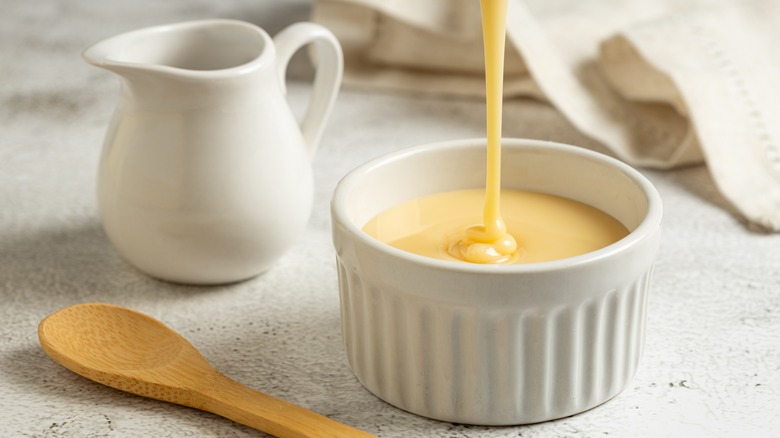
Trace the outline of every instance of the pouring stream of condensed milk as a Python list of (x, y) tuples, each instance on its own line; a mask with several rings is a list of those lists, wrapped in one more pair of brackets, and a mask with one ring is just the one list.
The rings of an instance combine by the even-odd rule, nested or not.
[(487, 171), (484, 210), (484, 225), (471, 227), (467, 229), (463, 238), (452, 243), (449, 248), (449, 252), (453, 257), (474, 263), (508, 263), (517, 255), (517, 242), (508, 232), (500, 212), (502, 107), (506, 17), (507, 0), (481, 0), (482, 20), (485, 60), (487, 131)]
[[(462, 190), (439, 193), (411, 200), (383, 211), (362, 228), (367, 234), (394, 247), (416, 254), (439, 259), (484, 264), (511, 264), (544, 262), (576, 256), (600, 249), (626, 236), (629, 232), (620, 222), (602, 211), (580, 202), (549, 194), (510, 189), (501, 190), (501, 153), (503, 78), (507, 0), (481, 0), (486, 79), (487, 147), (486, 190)], [(513, 236), (520, 236), (519, 243)]]

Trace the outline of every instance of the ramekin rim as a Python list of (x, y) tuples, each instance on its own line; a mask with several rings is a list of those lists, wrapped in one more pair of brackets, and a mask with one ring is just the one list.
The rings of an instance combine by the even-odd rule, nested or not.
[(616, 167), (633, 181), (641, 190), (647, 199), (648, 204), (647, 213), (638, 226), (622, 239), (597, 250), (580, 255), (551, 261), (523, 264), (501, 265), (475, 264), (436, 259), (412, 253), (390, 246), (371, 237), (351, 221), (346, 215), (345, 197), (349, 190), (361, 176), (386, 163), (399, 160), (408, 156), (442, 148), (459, 149), (471, 148), (477, 144), (486, 142), (485, 138), (468, 138), (464, 139), (449, 140), (408, 147), (382, 155), (356, 167), (346, 174), (335, 187), (331, 201), (331, 216), (350, 234), (359, 241), (378, 251), (411, 263), (424, 265), (434, 269), (474, 274), (509, 275), (540, 273), (578, 268), (621, 253), (654, 233), (661, 225), (663, 207), (660, 196), (653, 184), (637, 170), (622, 161), (604, 154), (580, 147), (563, 143), (541, 140), (517, 138), (502, 138), (502, 145), (510, 148), (521, 147), (550, 148), (601, 161)]

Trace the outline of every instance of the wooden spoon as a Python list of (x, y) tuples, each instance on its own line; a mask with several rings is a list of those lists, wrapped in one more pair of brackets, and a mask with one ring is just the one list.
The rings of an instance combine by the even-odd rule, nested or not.
[(126, 392), (208, 411), (279, 437), (369, 437), (373, 436), (290, 403), (272, 397), (244, 386), (222, 375), (183, 337), (159, 321), (141, 313), (123, 307), (97, 303), (73, 305), (54, 313), (40, 323), (38, 331), (41, 347), (52, 359), (78, 374), (95, 381)]

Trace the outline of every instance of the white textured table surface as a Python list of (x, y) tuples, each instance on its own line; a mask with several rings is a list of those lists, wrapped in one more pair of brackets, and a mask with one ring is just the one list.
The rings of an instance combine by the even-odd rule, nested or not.
[[(425, 142), (483, 135), (483, 102), (399, 95), (376, 95), (346, 90), (342, 93), (315, 161), (316, 191), (313, 216), (299, 243), (264, 275), (239, 284), (206, 288), (180, 286), (148, 279), (121, 260), (100, 229), (95, 202), (95, 175), (104, 131), (117, 96), (117, 79), (80, 61), (80, 50), (103, 37), (147, 25), (212, 17), (240, 18), (260, 24), (273, 34), (290, 22), (307, 19), (309, 3), (273, 0), (164, 2), (149, 0), (117, 1), (0, 1), (0, 436), (258, 436), (258, 432), (206, 413), (125, 394), (81, 378), (50, 360), (38, 346), (36, 327), (42, 317), (65, 306), (80, 302), (101, 301), (128, 306), (155, 316), (181, 332), (218, 368), (237, 381), (383, 437), (667, 437), (780, 437), (780, 236), (750, 232), (733, 216), (702, 167), (666, 172), (643, 172), (657, 185), (665, 204), (665, 235), (657, 263), (649, 304), (645, 354), (633, 383), (616, 399), (581, 415), (542, 424), (505, 428), (472, 427), (427, 420), (389, 406), (366, 391), (348, 370), (340, 337), (339, 305), (328, 209), (329, 197), (336, 182), (351, 168), (382, 153)], [(551, 108), (541, 103), (518, 100), (507, 102), (505, 136), (538, 138), (590, 145)], [(309, 85), (301, 80), (290, 85), (290, 104), (300, 114), (308, 96)]]

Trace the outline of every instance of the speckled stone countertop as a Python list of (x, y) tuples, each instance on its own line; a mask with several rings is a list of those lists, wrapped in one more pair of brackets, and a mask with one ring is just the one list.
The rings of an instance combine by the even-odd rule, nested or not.
[[(363, 388), (348, 369), (340, 335), (339, 304), (328, 205), (334, 185), (350, 168), (383, 153), (424, 142), (482, 136), (484, 111), (481, 101), (343, 91), (314, 162), (316, 189), (312, 219), (298, 244), (262, 276), (241, 283), (217, 287), (188, 287), (151, 280), (124, 262), (107, 240), (98, 221), (95, 197), (95, 177), (102, 140), (116, 97), (118, 79), (81, 61), (80, 51), (106, 36), (149, 25), (209, 17), (239, 18), (259, 24), (274, 34), (290, 22), (306, 20), (310, 5), (305, 1), (248, 0), (165, 2), (146, 0), (121, 1), (41, 0), (26, 2), (5, 0), (0, 13), (0, 337), (0, 436), (134, 437), (139, 436), (259, 436), (258, 432), (207, 413), (125, 394), (79, 377), (50, 360), (39, 347), (35, 327), (45, 315), (76, 302), (101, 301), (132, 307), (162, 320), (188, 338), (216, 367), (235, 380), (382, 437), (779, 437), (780, 433), (780, 237), (746, 230), (717, 191), (703, 166), (667, 172), (643, 171), (657, 186), (665, 203), (664, 240), (659, 254), (649, 304), (645, 353), (634, 381), (621, 395), (601, 406), (572, 418), (521, 427), (476, 427), (434, 421), (412, 415), (380, 401)], [(507, 102), (505, 136), (548, 139), (593, 147), (549, 106), (534, 101), (514, 100)], [(311, 87), (302, 78), (289, 85), (290, 106), (302, 113)], [(300, 79), (308, 72), (304, 60), (297, 61)]]

